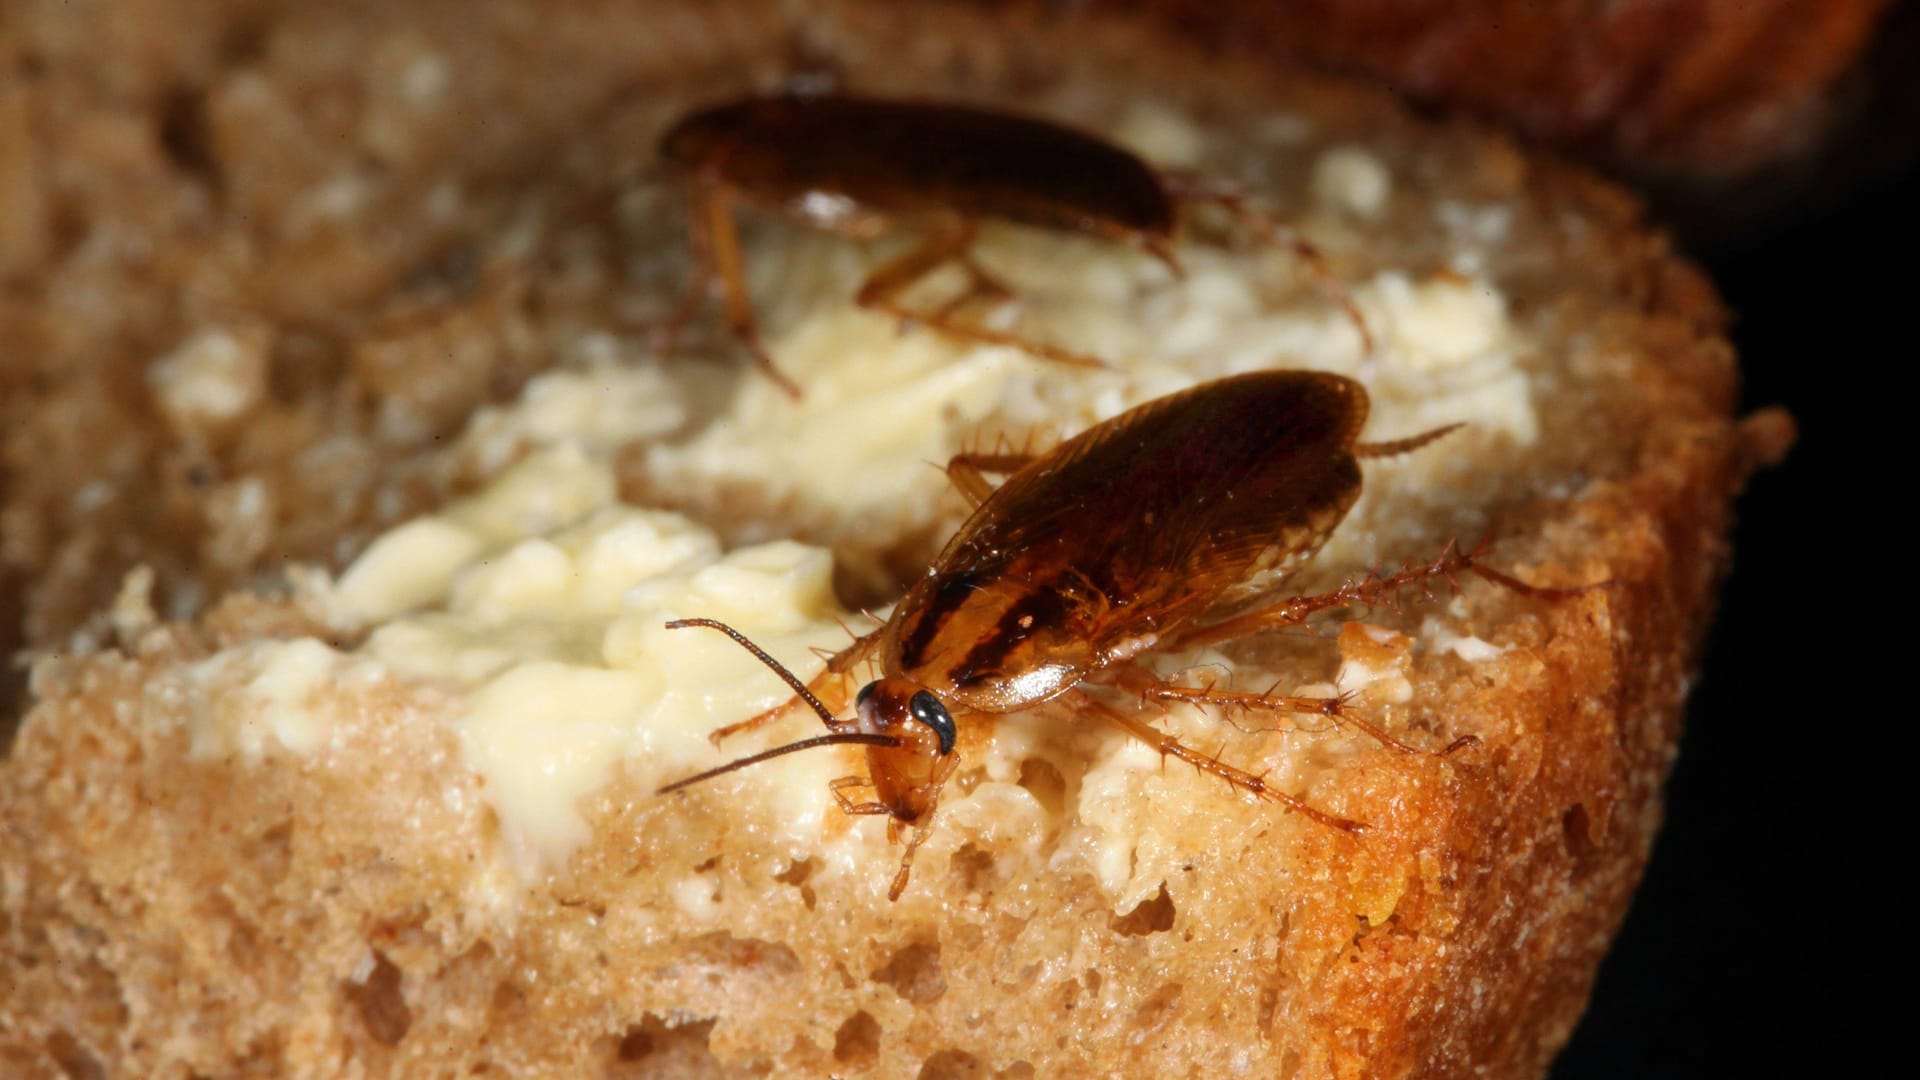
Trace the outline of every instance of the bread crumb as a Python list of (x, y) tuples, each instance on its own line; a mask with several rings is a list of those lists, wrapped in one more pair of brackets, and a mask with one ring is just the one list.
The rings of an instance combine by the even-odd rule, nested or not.
[(192, 429), (233, 420), (256, 406), (265, 390), (267, 337), (263, 331), (235, 331), (219, 326), (195, 333), (153, 364), (147, 375), (162, 412), (180, 429)]
[(1385, 163), (1375, 154), (1355, 146), (1340, 146), (1323, 151), (1315, 160), (1310, 188), (1316, 201), (1322, 205), (1367, 221), (1378, 219), (1392, 202), (1393, 178)]

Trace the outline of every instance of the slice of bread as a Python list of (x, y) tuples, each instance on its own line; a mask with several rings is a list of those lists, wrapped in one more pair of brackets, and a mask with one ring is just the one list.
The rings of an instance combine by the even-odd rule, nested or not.
[[(1568, 1033), (1646, 857), (1698, 642), (1724, 562), (1728, 506), (1749, 469), (1790, 437), (1780, 417), (1733, 421), (1734, 370), (1714, 295), (1615, 190), (1468, 127), (1422, 124), (1374, 91), (1191, 55), (1119, 20), (1014, 34), (965, 11), (854, 4), (801, 16), (783, 4), (542, 10), (504, 2), (213, 16), (175, 40), (128, 8), (125, 70), (158, 101), (190, 71), (193, 103), (130, 117), (57, 62), (25, 100), (90, 138), (30, 144), (100, 182), (91, 196), (34, 171), (10, 182), (128, 245), (7, 241), (52, 307), (5, 312), (22, 371), (77, 370), (10, 401), (9, 559), (26, 572), (33, 704), (0, 772), (0, 1065), (8, 1075), (1083, 1076), (1087, 1075), (1538, 1076)], [(1237, 793), (1061, 707), (966, 721), (961, 763), (903, 896), (886, 898), (900, 851), (877, 821), (842, 814), (826, 785), (862, 768), (852, 749), (801, 753), (662, 798), (660, 784), (819, 727), (799, 714), (720, 752), (704, 736), (782, 699), (781, 684), (719, 635), (664, 630), (674, 616), (729, 619), (805, 675), (916, 575), (967, 510), (934, 465), (960, 449), (1052, 443), (1145, 399), (1257, 367), (1316, 367), (1360, 377), (1371, 395), (1370, 441), (1466, 423), (1439, 444), (1367, 465), (1361, 501), (1289, 587), (1307, 591), (1492, 533), (1491, 564), (1538, 585), (1605, 585), (1551, 600), (1475, 583), (1156, 663), (1190, 681), (1352, 698), (1394, 738), (1456, 754), (1406, 754), (1323, 719), (1143, 709), (1147, 721), (1370, 831), (1358, 838)], [(807, 393), (793, 402), (706, 322), (671, 356), (652, 345), (687, 270), (681, 199), (651, 168), (656, 135), (690, 106), (774, 85), (799, 69), (833, 71), (865, 93), (959, 97), (1084, 125), (1158, 163), (1238, 180), (1322, 250), (1378, 342), (1374, 355), (1310, 268), (1201, 213), (1182, 232), (1183, 279), (1138, 252), (988, 223), (979, 257), (1022, 295), (987, 315), (1112, 360), (1095, 373), (895, 326), (850, 304), (858, 280), (905, 238), (864, 245), (762, 218), (749, 224), (750, 276), (771, 349)], [(81, 321), (74, 280), (128, 299), (116, 327)], [(302, 552), (321, 568), (285, 570), (269, 592), (226, 591)], [(43, 50), (70, 48), (57, 12), (32, 24)], [(134, 181), (162, 159), (194, 168), (153, 190)]]

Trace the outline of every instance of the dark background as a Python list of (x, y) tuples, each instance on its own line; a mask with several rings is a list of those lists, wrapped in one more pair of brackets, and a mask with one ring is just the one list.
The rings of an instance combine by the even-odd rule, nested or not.
[(1684, 245), (1707, 267), (1732, 311), (1745, 380), (1743, 407), (1784, 404), (1799, 422), (1800, 441), (1782, 467), (1756, 475), (1739, 507), (1734, 562), (1669, 790), (1668, 821), (1623, 932), (1602, 970), (1589, 1012), (1552, 1074), (1553, 1080), (1727, 1076), (1892, 1076), (1890, 1049), (1912, 1024), (1907, 983), (1912, 956), (1901, 877), (1915, 870), (1910, 806), (1898, 805), (1915, 707), (1899, 678), (1920, 664), (1894, 648), (1913, 633), (1877, 623), (1911, 596), (1911, 528), (1886, 511), (1909, 499), (1920, 416), (1907, 380), (1920, 362), (1920, 237), (1912, 204), (1920, 197), (1920, 18), (1909, 4), (1884, 30), (1858, 116), (1818, 170), (1758, 217), (1688, 221), (1694, 208), (1668, 203)]

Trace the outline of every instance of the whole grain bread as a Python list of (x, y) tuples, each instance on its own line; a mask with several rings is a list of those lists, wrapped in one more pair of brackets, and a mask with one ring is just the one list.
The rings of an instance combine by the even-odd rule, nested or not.
[[(1779, 416), (1734, 421), (1735, 372), (1714, 293), (1614, 189), (1465, 125), (1426, 125), (1372, 90), (1194, 55), (1118, 19), (1003, 37), (977, 14), (875, 5), (527, 9), (515, 3), (303, 8), (240, 4), (181, 23), (160, 3), (124, 6), (105, 31), (49, 9), (11, 36), (5, 184), (50, 224), (0, 234), (7, 436), (6, 553), (35, 662), (28, 714), (0, 772), (0, 1066), (10, 1075), (1074, 1075), (1539, 1076), (1570, 1031), (1647, 856), (1698, 645), (1725, 562), (1729, 505), (1748, 471), (1790, 438)], [(1366, 498), (1298, 582), (1306, 590), (1490, 531), (1498, 564), (1543, 585), (1605, 585), (1550, 603), (1473, 582), (1223, 657), (1242, 676), (1311, 683), (1351, 669), (1389, 673), (1362, 702), (1410, 742), (1479, 741), (1447, 757), (1401, 754), (1352, 731), (1297, 726), (1249, 731), (1184, 713), (1159, 721), (1224, 754), (1267, 755), (1316, 802), (1374, 827), (1358, 840), (1180, 770), (1130, 766), (1127, 748), (1054, 713), (971, 732), (974, 768), (897, 903), (884, 894), (897, 854), (871, 822), (824, 815), (817, 851), (786, 836), (795, 808), (758, 795), (752, 772), (667, 800), (645, 758), (629, 760), (578, 806), (589, 836), (531, 874), (502, 862), (506, 816), (465, 753), (462, 693), (365, 662), (326, 691), (330, 730), (318, 747), (198, 745), (210, 715), (246, 698), (259, 649), (308, 637), (344, 657), (370, 632), (280, 574), (294, 560), (340, 569), (385, 527), (494, 480), (521, 454), (473, 435), (538, 372), (593, 369), (590, 341), (645, 335), (685, 272), (674, 193), (654, 183), (651, 141), (684, 108), (822, 68), (871, 93), (953, 96), (1049, 112), (1096, 129), (1171, 109), (1204, 135), (1198, 164), (1242, 179), (1322, 246), (1343, 281), (1378, 283), (1379, 313), (1403, 283), (1482, 282), (1499, 293), (1534, 434), (1482, 430), (1368, 471)], [(735, 542), (788, 534), (835, 549), (846, 600), (884, 603), (965, 511), (950, 495), (865, 512), (689, 471), (642, 440), (611, 452), (625, 499), (684, 511)], [(689, 444), (706, 419), (759, 392), (723, 333), (650, 363), (686, 402), (660, 443)], [(1042, 395), (1038, 414), (996, 405), (952, 436), (1027, 438), (1035, 415), (1082, 427), (1113, 406)], [(852, 245), (763, 222), (752, 238), (762, 265), (842, 260)], [(795, 270), (761, 288), (773, 305), (839, 311), (846, 296)], [(1373, 386), (1381, 415), (1416, 428), (1425, 383), (1389, 369)], [(1393, 178), (1384, 204), (1333, 181), (1357, 151)], [(210, 365), (237, 400), (187, 393), (175, 377)], [(1085, 821), (1090, 804), (1126, 818), (1126, 827)]]

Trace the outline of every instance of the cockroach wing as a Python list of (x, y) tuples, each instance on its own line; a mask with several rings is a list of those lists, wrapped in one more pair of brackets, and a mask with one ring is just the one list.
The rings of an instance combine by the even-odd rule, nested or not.
[(1207, 611), (1255, 576), (1267, 581), (1317, 548), (1356, 499), (1361, 479), (1352, 448), (1368, 408), (1361, 385), (1339, 376), (1309, 372), (1266, 372), (1217, 381), (1143, 405), (1078, 435), (1019, 472), (988, 497), (896, 609), (882, 640), (884, 669), (936, 689), (963, 707), (988, 712), (1010, 712), (1057, 696), (1094, 671)]
[(1042, 226), (1099, 233), (1111, 228), (1160, 236), (1172, 234), (1175, 206), (1151, 168), (1124, 148), (1072, 128), (1036, 118), (946, 102), (880, 99), (828, 94), (744, 98), (695, 113), (678, 122), (662, 141), (662, 156), (683, 168), (721, 168), (737, 197), (829, 224), (817, 208), (838, 206), (881, 215), (962, 214), (1000, 217)]
[(1218, 380), (1140, 406), (1078, 435), (1012, 477), (988, 498), (944, 551), (935, 568), (1011, 573), (1027, 579), (1069, 574), (1099, 594), (1101, 639), (1124, 639), (1196, 616), (1257, 574), (1272, 579), (1316, 550), (1348, 511), (1360, 492), (1361, 474), (1352, 449), (1369, 411), (1363, 386), (1338, 374), (1271, 370)]

